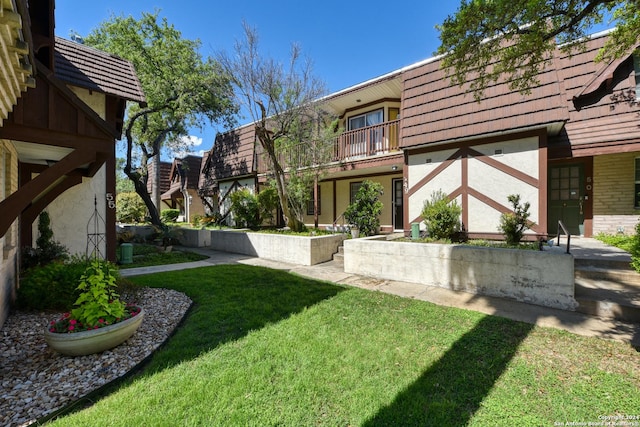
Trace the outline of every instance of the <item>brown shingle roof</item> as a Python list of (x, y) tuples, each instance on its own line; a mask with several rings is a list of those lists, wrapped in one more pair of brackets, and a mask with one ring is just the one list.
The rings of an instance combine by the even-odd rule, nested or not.
[(120, 97), (124, 99), (144, 103), (145, 97), (133, 65), (128, 61), (88, 46), (56, 37), (55, 42), (55, 76), (72, 85)]

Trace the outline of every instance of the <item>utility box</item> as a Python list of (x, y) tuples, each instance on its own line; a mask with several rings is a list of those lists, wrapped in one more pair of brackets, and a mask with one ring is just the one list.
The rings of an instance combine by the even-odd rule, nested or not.
[(420, 223), (411, 223), (411, 238), (412, 240), (416, 240), (420, 238)]
[(133, 261), (133, 245), (130, 243), (122, 243), (120, 246), (121, 251), (120, 262), (122, 264), (131, 264)]

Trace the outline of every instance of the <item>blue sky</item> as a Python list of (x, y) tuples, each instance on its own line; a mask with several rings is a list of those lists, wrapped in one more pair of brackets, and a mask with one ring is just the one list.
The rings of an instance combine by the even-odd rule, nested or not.
[[(426, 0), (397, 3), (393, 1), (327, 0), (315, 2), (283, 0), (262, 1), (248, 0), (218, 1), (172, 0), (56, 0), (56, 35), (69, 39), (72, 31), (84, 36), (113, 14), (140, 17), (141, 11), (152, 12), (159, 8), (161, 17), (166, 17), (187, 39), (201, 39), (203, 56), (212, 56), (220, 50), (230, 51), (235, 41), (242, 37), (242, 20), (256, 28), (260, 38), (261, 54), (286, 62), (293, 42), (301, 46), (304, 54), (313, 61), (315, 74), (326, 82), (329, 92), (335, 92), (433, 56), (439, 44), (438, 32), (434, 27), (459, 8), (459, 0)], [(210, 149), (219, 127), (213, 126), (203, 130), (193, 129), (192, 134), (198, 145), (193, 148), (195, 153)], [(167, 155), (162, 160), (171, 160)]]
[[(155, 0), (114, 0), (108, 1), (56, 0), (56, 35), (69, 39), (72, 31), (84, 36), (113, 14), (139, 17), (142, 11), (150, 12), (160, 8), (160, 16), (165, 17), (188, 39), (201, 39), (203, 55), (213, 55), (220, 50), (231, 50), (234, 42), (242, 37), (242, 20), (257, 28), (263, 55), (287, 61), (292, 41), (300, 44), (305, 55), (313, 61), (315, 74), (325, 81), (330, 92), (335, 92), (432, 56), (439, 44), (438, 33), (435, 26), (457, 10), (459, 0), (402, 2), (324, 0), (319, 2), (293, 1), (262, 1), (240, 0), (231, 1)], [(203, 142), (193, 150), (209, 150), (217, 132), (217, 127), (209, 127), (203, 131), (193, 130), (192, 135)]]

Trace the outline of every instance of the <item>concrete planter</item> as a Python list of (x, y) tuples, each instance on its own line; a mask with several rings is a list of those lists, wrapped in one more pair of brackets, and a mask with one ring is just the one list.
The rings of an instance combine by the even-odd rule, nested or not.
[(375, 237), (344, 241), (344, 264), (345, 272), (379, 278), (417, 283), (476, 294), (510, 298), (518, 301), (567, 310), (574, 310), (577, 305), (574, 295), (574, 259), (572, 255), (547, 252), (452, 245), (386, 241)]
[(341, 243), (345, 239), (345, 235), (341, 234), (317, 236), (303, 236), (269, 233), (260, 233), (240, 231), (214, 230), (211, 234), (211, 248), (215, 250), (244, 254), (277, 261), (300, 265), (313, 265), (331, 260)]
[(183, 246), (190, 247), (206, 247), (210, 245), (211, 241), (211, 230), (203, 229), (195, 229), (181, 228), (180, 231), (181, 235), (180, 242)]
[(71, 333), (55, 333), (45, 330), (45, 340), (50, 347), (57, 352), (65, 355), (78, 356), (92, 354), (104, 351), (112, 348), (124, 342), (134, 334), (141, 324), (145, 313), (141, 307), (141, 311), (137, 315), (118, 323), (97, 329), (93, 330)]

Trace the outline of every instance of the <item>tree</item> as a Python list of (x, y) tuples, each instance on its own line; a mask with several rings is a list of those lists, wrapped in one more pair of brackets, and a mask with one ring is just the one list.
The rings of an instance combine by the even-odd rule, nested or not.
[(291, 210), (291, 201), (287, 185), (287, 175), (300, 169), (287, 152), (309, 141), (317, 141), (321, 131), (327, 124), (322, 122), (322, 118), (317, 101), (325, 92), (325, 84), (313, 76), (311, 63), (302, 59), (300, 47), (294, 44), (291, 49), (290, 59), (287, 67), (271, 58), (264, 58), (259, 53), (258, 35), (255, 29), (243, 23), (245, 38), (235, 44), (233, 57), (223, 51), (218, 54), (218, 60), (227, 74), (233, 77), (238, 102), (244, 106), (254, 124), (256, 136), (269, 160), (283, 215), (287, 226), (296, 232), (305, 228), (302, 219)]
[(129, 105), (124, 126), (127, 156), (123, 171), (135, 185), (135, 190), (143, 200), (149, 211), (151, 222), (156, 225), (161, 225), (158, 209), (147, 190), (148, 173), (147, 166), (149, 161), (159, 162), (161, 148), (166, 148), (175, 151), (183, 148), (190, 128), (201, 127), (206, 123), (222, 122), (229, 127), (234, 125), (233, 116), (238, 109), (233, 101), (233, 89), (229, 79), (217, 62), (210, 58), (203, 58), (199, 53), (200, 41), (184, 39), (178, 31), (164, 19), (158, 20), (158, 10), (154, 13), (143, 13), (139, 21), (132, 17), (114, 16), (103, 22), (85, 38), (85, 43), (128, 60), (133, 64), (145, 94), (147, 106)]
[(596, 59), (600, 61), (622, 57), (638, 45), (640, 32), (640, 0), (462, 0), (460, 7), (455, 14), (447, 17), (439, 28), (441, 44), (436, 53), (443, 54), (442, 64), (453, 83), (462, 86), (469, 80), (470, 89), (478, 101), (489, 84), (506, 77), (511, 89), (526, 93), (538, 83), (537, 75), (552, 60), (554, 50), (559, 46), (562, 51), (569, 53), (579, 51), (584, 46), (574, 42), (586, 36), (593, 26), (601, 23), (609, 17), (617, 26)]

